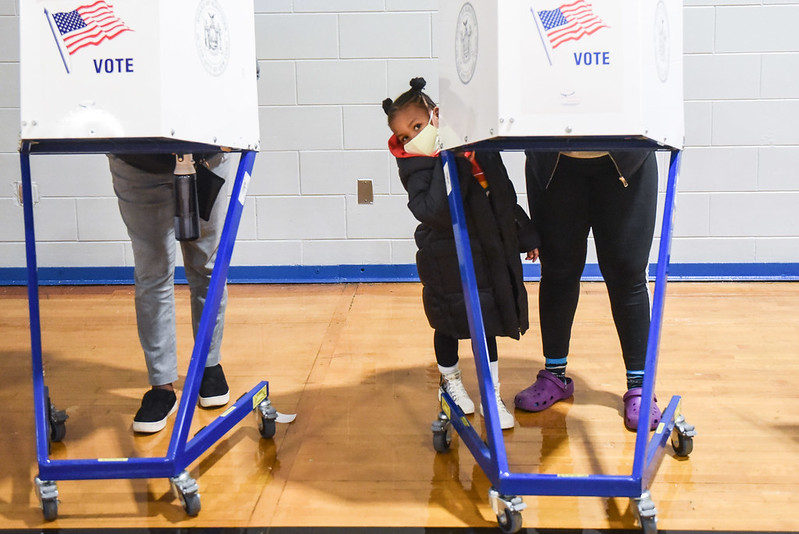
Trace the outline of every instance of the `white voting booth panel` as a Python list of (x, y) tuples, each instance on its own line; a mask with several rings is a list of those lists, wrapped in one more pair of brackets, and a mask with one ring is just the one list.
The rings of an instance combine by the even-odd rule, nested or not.
[(626, 136), (648, 139), (669, 147), (682, 148), (684, 135), (682, 56), (682, 0), (591, 0), (501, 0), (445, 0), (440, 3), (438, 48), (440, 77), (441, 135), (445, 149), (487, 139), (511, 137), (549, 137)]
[(258, 150), (259, 140), (253, 0), (24, 0), (20, 5), (21, 63), (21, 135), (23, 140), (147, 138), (168, 139), (241, 149)]

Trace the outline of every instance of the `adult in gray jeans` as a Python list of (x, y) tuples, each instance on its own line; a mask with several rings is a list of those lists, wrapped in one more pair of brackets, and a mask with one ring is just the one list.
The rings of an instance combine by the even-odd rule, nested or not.
[[(170, 154), (122, 154), (109, 156), (110, 168), (121, 215), (131, 240), (134, 257), (135, 304), (139, 337), (146, 361), (151, 389), (144, 394), (141, 406), (134, 418), (133, 427), (134, 432), (151, 433), (158, 432), (166, 426), (167, 417), (177, 409), (177, 398), (172, 384), (178, 379), (174, 291), (174, 277), (176, 242), (174, 228), (175, 203), (173, 191), (175, 156)], [(200, 220), (200, 237), (196, 241), (180, 241), (187, 281), (190, 287), (193, 332), (196, 336), (220, 239), (225, 216), (225, 202), (216, 202), (207, 221)], [(203, 407), (223, 406), (229, 401), (229, 390), (219, 361), (227, 296), (226, 287), (222, 297), (200, 389), (199, 404)], [(225, 154), (215, 154), (203, 160), (209, 169), (226, 180), (234, 170), (232, 158)]]

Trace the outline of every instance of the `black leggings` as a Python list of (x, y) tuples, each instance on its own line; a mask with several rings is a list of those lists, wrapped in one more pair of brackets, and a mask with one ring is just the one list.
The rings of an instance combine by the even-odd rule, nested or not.
[[(438, 331), (434, 332), (434, 346), (437, 364), (443, 367), (451, 367), (457, 364), (459, 360), (458, 353), (458, 339), (446, 335)], [(486, 338), (489, 356), (489, 360), (492, 362), (498, 361), (498, 357), (496, 339), (494, 336), (487, 336)]]
[(624, 186), (613, 160), (609, 157), (582, 159), (561, 155), (554, 177), (546, 190), (535, 187), (530, 189), (532, 211), (541, 236), (541, 279), (539, 291), (539, 311), (544, 357), (563, 358), (568, 355), (571, 332), (580, 290), (580, 279), (585, 265), (589, 230), (593, 231), (599, 266), (607, 287), (614, 321), (621, 345), (627, 371), (644, 369), (650, 317), (650, 308), (647, 273), (655, 223), (658, 185), (656, 159), (651, 155), (634, 175), (625, 177), (629, 187)]

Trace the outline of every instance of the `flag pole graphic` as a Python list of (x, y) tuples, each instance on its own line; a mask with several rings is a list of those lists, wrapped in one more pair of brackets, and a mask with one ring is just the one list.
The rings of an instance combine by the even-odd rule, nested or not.
[(533, 16), (535, 25), (537, 29), (548, 60), (551, 67), (553, 64), (550, 55), (548, 46), (542, 31), (540, 23), (540, 18), (531, 2), (530, 10)]
[(64, 51), (62, 47), (62, 42), (60, 38), (60, 31), (54, 26), (54, 22), (52, 17), (51, 17), (47, 8), (44, 8), (44, 13), (47, 19), (61, 57), (63, 63), (68, 74), (70, 73), (70, 70), (68, 61), (64, 54)]

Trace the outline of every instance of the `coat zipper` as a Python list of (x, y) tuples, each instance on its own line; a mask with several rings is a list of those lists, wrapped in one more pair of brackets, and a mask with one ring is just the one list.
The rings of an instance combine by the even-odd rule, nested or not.
[[(610, 158), (614, 165), (616, 169), (619, 176), (619, 180), (625, 188), (629, 186), (628, 182), (626, 180), (621, 172), (619, 167), (612, 155), (608, 152), (608, 157)], [(548, 180), (544, 189), (548, 188), (554, 176), (561, 157), (561, 153), (558, 153), (556, 163)]]
[(629, 185), (628, 183), (622, 174), (618, 165), (613, 157), (609, 152), (608, 155), (613, 163), (619, 175), (619, 180), (625, 188)]
[(556, 171), (561, 157), (561, 153), (559, 152), (557, 156), (556, 163), (548, 180), (544, 188), (544, 189), (548, 189), (549, 186), (554, 177)]

